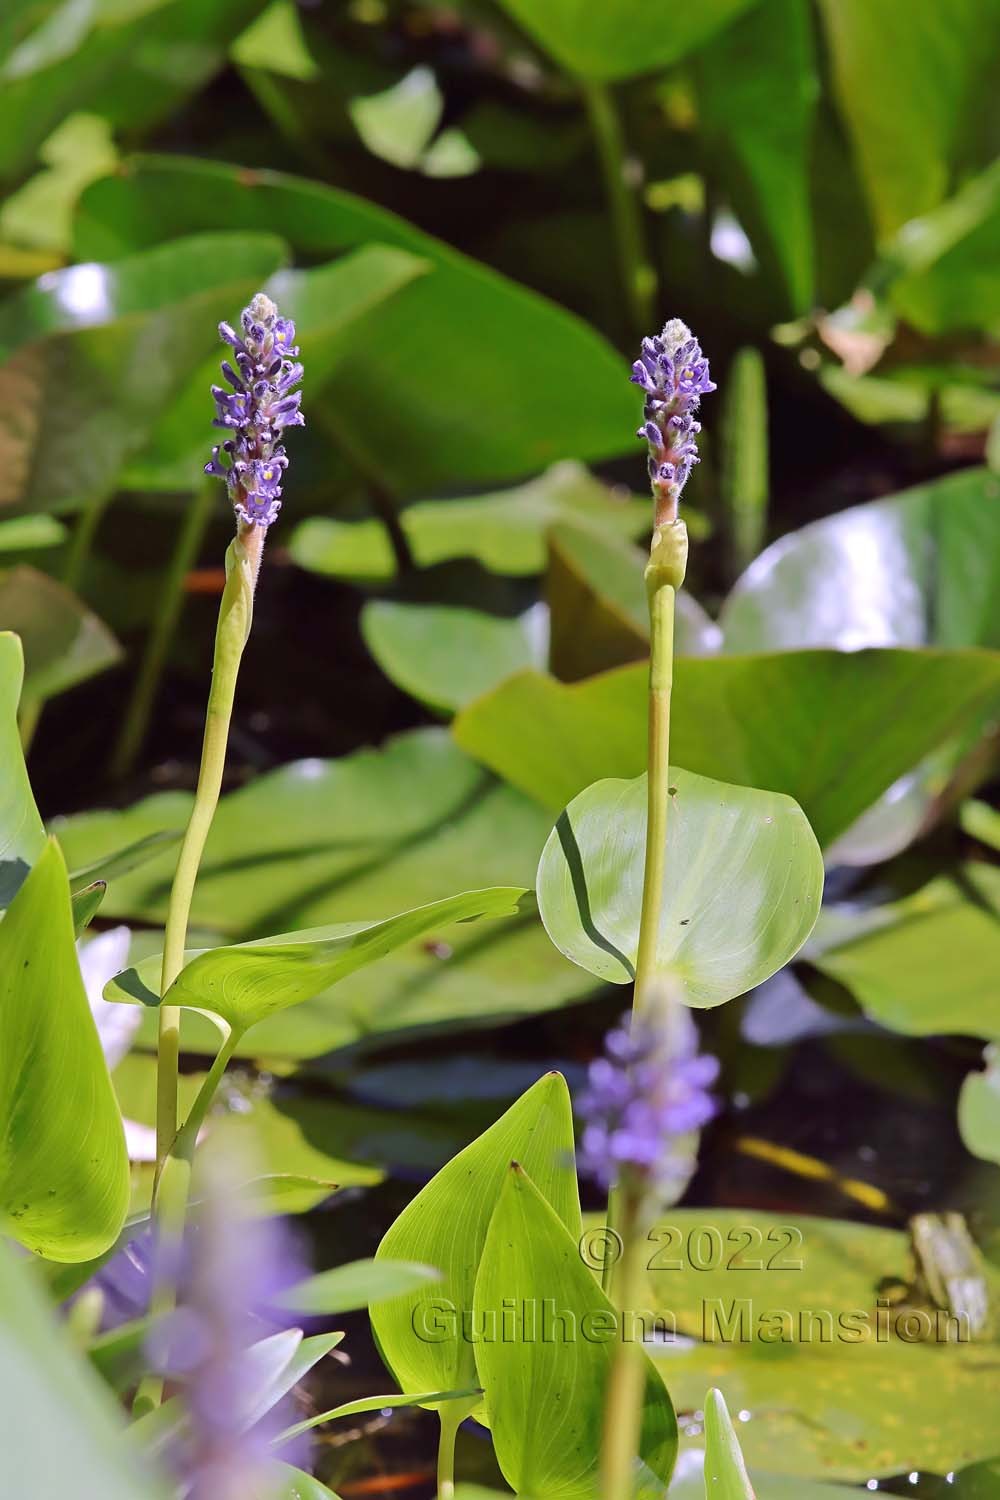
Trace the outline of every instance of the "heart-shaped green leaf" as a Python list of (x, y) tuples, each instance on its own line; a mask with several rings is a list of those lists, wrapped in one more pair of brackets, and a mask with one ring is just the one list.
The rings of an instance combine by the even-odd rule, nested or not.
[[(168, 1004), (209, 1011), (241, 1032), (274, 1014), (319, 994), (342, 978), (430, 930), (452, 922), (514, 914), (526, 893), (520, 888), (498, 887), (465, 893), (407, 911), (375, 924), (343, 924), (330, 928), (278, 935), (252, 943), (187, 954), (185, 966), (162, 1000)], [(160, 1006), (155, 984), (161, 958), (154, 955), (110, 982), (104, 991), (106, 999)]]
[[(657, 971), (675, 976), (687, 1004), (704, 1007), (718, 1005), (762, 983), (795, 955), (815, 924), (823, 891), (823, 863), (818, 844), (800, 807), (788, 796), (720, 783), (671, 767), (667, 837), (667, 869), (657, 951)], [(539, 864), (537, 886), (540, 914), (551, 939), (566, 956), (602, 979), (624, 984), (634, 978), (644, 869), (647, 810), (646, 777), (632, 781), (598, 781), (570, 802), (548, 839)]]
[[(607, 1382), (619, 1329), (628, 1332), (581, 1257), (579, 1243), (540, 1192), (522, 1165), (513, 1161), (505, 1171), (502, 1189), (487, 1234), (475, 1286), (473, 1326), (478, 1332), (475, 1354), (498, 1462), (507, 1480), (518, 1494), (572, 1500), (592, 1500), (596, 1493)], [(670, 1477), (677, 1450), (677, 1425), (669, 1395), (657, 1370), (646, 1359), (647, 1372), (634, 1494), (637, 1500), (661, 1498)]]
[(53, 840), (42, 853), (0, 925), (0, 1118), (5, 1122), (0, 1144), (0, 1215), (5, 1231), (30, 1249), (59, 1262), (84, 1261), (99, 1255), (113, 1243), (124, 1222), (129, 1200), (129, 1174), (122, 1121), (84, 989), (76, 953), (68, 881), (61, 852)]
[(704, 1475), (706, 1500), (755, 1500), (755, 1493), (748, 1476), (740, 1445), (722, 1393), (714, 1388), (708, 1392), (705, 1402), (705, 1464)]
[(24, 673), (23, 649), (19, 637), (11, 632), (0, 632), (0, 760), (5, 768), (0, 784), (0, 907), (9, 905), (31, 867), (45, 847), (45, 833), (33, 796), (24, 762), (18, 730), (17, 715)]
[(580, 1212), (576, 1176), (572, 1166), (574, 1144), (572, 1114), (567, 1086), (561, 1075), (552, 1073), (539, 1080), (492, 1126), (442, 1168), (395, 1220), (380, 1244), (375, 1259), (410, 1260), (440, 1268), (442, 1282), (379, 1304), (371, 1313), (372, 1327), (382, 1353), (402, 1391), (413, 1392), (466, 1388), (478, 1384), (473, 1346), (462, 1326), (472, 1312), (476, 1275), (491, 1220), (510, 1160), (516, 1156), (531, 1171), (575, 1246), (580, 1234)]

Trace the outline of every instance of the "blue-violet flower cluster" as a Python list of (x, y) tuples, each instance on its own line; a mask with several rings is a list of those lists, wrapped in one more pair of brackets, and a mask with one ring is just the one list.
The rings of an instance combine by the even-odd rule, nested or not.
[(709, 365), (696, 338), (682, 321), (674, 318), (666, 323), (660, 335), (643, 339), (640, 358), (633, 364), (631, 380), (645, 391), (644, 420), (636, 434), (649, 442), (649, 472), (656, 503), (656, 525), (674, 519), (680, 494), (697, 459), (697, 437), (702, 425), (694, 418), (701, 396), (717, 389), (710, 378)]
[(667, 1028), (627, 1017), (605, 1037), (605, 1054), (590, 1065), (587, 1092), (579, 1099), (579, 1113), (584, 1124), (580, 1156), (581, 1169), (608, 1189), (624, 1178), (662, 1194), (683, 1186), (693, 1164), (690, 1142), (683, 1139), (711, 1120), (717, 1109), (709, 1090), (719, 1073), (718, 1059), (697, 1052), (698, 1038), (695, 1026)]
[(225, 479), (238, 519), (245, 525), (266, 527), (274, 522), (281, 508), (281, 479), (288, 462), (280, 437), (283, 428), (305, 424), (299, 407), (302, 394), (291, 389), (301, 381), (304, 367), (296, 361), (295, 324), (279, 316), (277, 306), (263, 293), (258, 293), (241, 314), (242, 337), (226, 322), (219, 325), (220, 338), (233, 348), (235, 365), (224, 359), (220, 368), (232, 391), (213, 385), (211, 389), (218, 413), (212, 425), (231, 431), (232, 436), (216, 447), (204, 472)]

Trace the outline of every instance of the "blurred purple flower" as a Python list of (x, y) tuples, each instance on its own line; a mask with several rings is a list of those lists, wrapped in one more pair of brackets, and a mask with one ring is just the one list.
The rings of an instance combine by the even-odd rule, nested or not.
[(627, 1176), (663, 1195), (683, 1185), (694, 1164), (690, 1136), (713, 1117), (717, 1105), (708, 1091), (718, 1075), (719, 1065), (715, 1057), (697, 1052), (697, 1030), (685, 1014), (684, 1024), (668, 1028), (626, 1017), (605, 1039), (605, 1054), (590, 1065), (587, 1090), (578, 1101), (578, 1112), (584, 1123), (580, 1154), (581, 1171), (597, 1179), (606, 1190)]
[(241, 315), (241, 335), (226, 323), (219, 324), (220, 337), (233, 349), (235, 365), (226, 359), (220, 369), (231, 390), (212, 385), (217, 411), (213, 424), (233, 434), (215, 448), (204, 472), (225, 479), (238, 519), (245, 525), (267, 527), (276, 520), (281, 507), (281, 479), (289, 461), (279, 438), (284, 427), (305, 424), (300, 408), (301, 393), (293, 390), (303, 376), (303, 366), (296, 362), (295, 324), (279, 315), (273, 300), (259, 292)]
[(643, 339), (640, 358), (633, 364), (631, 380), (645, 391), (644, 420), (636, 435), (646, 440), (649, 447), (649, 473), (657, 505), (657, 525), (675, 515), (677, 503), (694, 464), (698, 462), (697, 437), (702, 425), (694, 418), (701, 396), (717, 389), (710, 377), (709, 366), (698, 342), (680, 319), (668, 320), (660, 335)]
[[(280, 1295), (308, 1274), (300, 1253), (283, 1220), (253, 1215), (234, 1184), (245, 1180), (230, 1158), (206, 1153), (205, 1196), (192, 1231), (187, 1234), (178, 1267), (157, 1266), (156, 1275), (170, 1275), (176, 1283), (176, 1306), (150, 1333), (146, 1350), (153, 1365), (180, 1386), (188, 1418), (168, 1458), (184, 1487), (185, 1500), (240, 1500), (265, 1488), (267, 1470), (274, 1457), (272, 1442), (297, 1416), (289, 1396), (269, 1405), (259, 1357), (262, 1340), (293, 1319), (278, 1306)], [(300, 1463), (305, 1455), (299, 1450), (293, 1460)]]

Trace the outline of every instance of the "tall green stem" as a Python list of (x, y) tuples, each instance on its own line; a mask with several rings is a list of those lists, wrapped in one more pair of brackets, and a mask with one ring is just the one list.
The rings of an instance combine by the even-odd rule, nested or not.
[(130, 771), (146, 737), (152, 709), (168, 653), (176, 631), (183, 603), (185, 578), (196, 561), (216, 501), (217, 481), (213, 479), (198, 490), (187, 507), (162, 586), (151, 628), (111, 763), (111, 776), (118, 779)]
[(80, 515), (71, 537), (63, 568), (62, 579), (67, 588), (77, 592), (100, 523), (111, 501), (113, 491), (93, 497)]
[[(164, 996), (183, 968), (188, 924), (196, 877), (221, 790), (231, 717), (240, 662), (252, 621), (253, 591), (259, 566), (262, 537), (260, 528), (250, 528), (234, 540), (226, 555), (227, 578), (221, 601), (200, 768), (194, 804), (179, 855), (167, 911), (162, 962), (160, 995)], [(157, 1134), (157, 1169), (159, 1173), (177, 1132), (177, 1077), (179, 1046), (180, 1010), (175, 1006), (160, 1005), (156, 1124)]]
[(472, 1408), (464, 1402), (452, 1401), (441, 1406), (438, 1413), (440, 1422), (437, 1474), (438, 1500), (453, 1500), (455, 1491), (454, 1476), (455, 1445), (459, 1427)]
[(643, 1247), (640, 1197), (634, 1188), (623, 1187), (620, 1191), (619, 1229), (622, 1236), (624, 1251), (613, 1278), (614, 1297), (619, 1313), (619, 1338), (614, 1348), (607, 1386), (601, 1453), (601, 1500), (631, 1500), (634, 1487), (635, 1460), (639, 1449), (646, 1368), (642, 1343), (635, 1340), (635, 1321), (627, 1315), (640, 1304), (643, 1284)]
[(651, 587), (649, 600), (651, 645), (648, 714), (647, 821), (644, 875), (635, 976), (634, 1011), (641, 1013), (647, 1001), (650, 981), (655, 972), (666, 863), (666, 842), (669, 800), (669, 748), (673, 661), (674, 616), (676, 592), (672, 584), (660, 582)]
[(642, 333), (652, 325), (657, 289), (657, 276), (649, 253), (639, 200), (628, 180), (626, 145), (614, 97), (606, 84), (586, 81), (581, 87), (599, 157), (626, 299), (635, 331)]

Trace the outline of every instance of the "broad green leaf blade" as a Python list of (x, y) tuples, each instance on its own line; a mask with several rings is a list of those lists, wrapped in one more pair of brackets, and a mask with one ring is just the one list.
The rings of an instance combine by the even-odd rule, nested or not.
[[(501, 1193), (487, 1233), (475, 1286), (474, 1327), (484, 1330), (474, 1348), (497, 1458), (506, 1479), (519, 1495), (559, 1496), (561, 1500), (595, 1500), (607, 1382), (619, 1323), (617, 1313), (582, 1260), (577, 1236), (569, 1231), (520, 1164), (513, 1161), (505, 1172)], [(663, 1496), (677, 1453), (677, 1426), (669, 1395), (658, 1372), (648, 1361), (634, 1494), (637, 1498)], [(487, 1330), (502, 1327), (513, 1324), (514, 1337), (491, 1335)], [(557, 1309), (548, 1338), (544, 1326), (547, 1309)]]
[(545, 665), (547, 627), (534, 608), (522, 616), (505, 617), (449, 605), (421, 604), (381, 600), (368, 602), (362, 611), (361, 626), (365, 642), (386, 675), (401, 688), (433, 709), (447, 713), (457, 710), (520, 669)]
[(644, 0), (602, 0), (598, 6), (583, 0), (549, 0), (542, 6), (530, 0), (501, 0), (504, 7), (535, 41), (545, 48), (564, 69), (583, 78), (611, 81), (661, 69), (703, 45), (710, 37), (746, 9), (751, 0), (704, 0), (699, 6), (676, 10), (667, 26), (651, 25)]
[(1000, 479), (985, 469), (968, 469), (888, 498), (850, 507), (782, 537), (757, 558), (730, 593), (721, 614), (727, 652), (743, 652), (827, 646), (853, 651), (868, 647), (937, 645), (947, 647), (1000, 646), (1000, 628), (995, 602), (1000, 584)]
[(275, 236), (219, 233), (179, 240), (112, 263), (88, 262), (50, 273), (10, 299), (0, 334), (0, 379), (6, 400), (24, 413), (0, 482), (0, 503), (41, 510), (77, 506), (113, 490), (125, 461), (140, 448), (167, 405), (213, 350), (218, 320), (232, 316), (283, 261), (285, 247)]
[[(576, 463), (566, 462), (554, 465), (537, 478), (510, 489), (467, 498), (419, 500), (400, 510), (400, 522), (416, 564), (423, 569), (457, 558), (472, 558), (493, 572), (507, 576), (529, 576), (543, 572), (546, 560), (546, 534), (550, 527), (566, 522), (591, 534), (597, 543), (640, 536), (649, 526), (649, 501), (622, 500)], [(322, 575), (375, 582), (389, 580), (396, 572), (395, 561), (382, 524), (376, 520), (353, 522), (313, 517), (301, 523), (291, 535), (290, 549), (297, 564)]]
[[(814, 121), (820, 91), (810, 7), (806, 0), (760, 0), (719, 33), (696, 60), (696, 75), (699, 105), (699, 137), (726, 195), (747, 232), (773, 292), (771, 302), (778, 315), (804, 314), (813, 306), (814, 262), (812, 191)], [(777, 96), (783, 101), (780, 110), (773, 107)]]
[[(282, 174), (187, 159), (139, 157), (130, 164), (127, 176), (104, 179), (86, 191), (77, 220), (79, 254), (113, 256), (189, 233), (241, 225), (244, 232), (279, 229), (295, 250), (312, 261), (373, 243), (396, 247), (429, 261), (433, 267), (371, 313), (326, 387), (323, 404), (366, 468), (399, 497), (453, 490), (460, 484), (495, 484), (522, 478), (564, 458), (597, 461), (629, 451), (635, 412), (621, 357), (593, 329), (562, 308), (468, 258), (380, 208), (339, 189)], [(393, 403), (393, 441), (386, 442), (384, 393), (407, 388), (410, 399)], [(414, 387), (413, 371), (421, 370), (419, 393)]]
[[(820, 11), (824, 22), (836, 93), (852, 142), (878, 234), (882, 238), (944, 200), (958, 168), (968, 169), (970, 140), (967, 122), (986, 106), (992, 86), (991, 61), (1000, 42), (1000, 11), (993, 0), (916, 0), (908, 14), (906, 27), (898, 28), (895, 0), (821, 0)], [(978, 151), (988, 160), (988, 148), (984, 139)]]
[(755, 1493), (748, 1476), (740, 1445), (722, 1393), (713, 1387), (705, 1398), (705, 1500), (755, 1500)]
[(4, 1442), (3, 1463), (4, 1486), (11, 1496), (45, 1500), (72, 1496), (76, 1500), (162, 1500), (169, 1493), (147, 1458), (141, 1466), (127, 1447), (121, 1411), (47, 1306), (32, 1267), (9, 1246), (0, 1242), (0, 1405), (3, 1411)]
[[(194, 952), (162, 1000), (169, 1004), (213, 1012), (241, 1032), (282, 1010), (317, 995), (351, 973), (433, 929), (455, 922), (514, 915), (526, 894), (521, 888), (495, 887), (487, 890), (468, 892), (404, 912), (378, 923), (282, 934), (245, 945)], [(105, 996), (108, 1000), (135, 1001), (151, 1007), (161, 1005), (155, 986), (160, 958), (154, 957), (119, 976), (106, 987)]]
[(440, 1274), (433, 1266), (384, 1258), (376, 1260), (357, 1260), (319, 1273), (298, 1284), (282, 1295), (280, 1304), (295, 1313), (310, 1316), (332, 1316), (366, 1307), (425, 1287), (441, 1280)]
[(0, 907), (9, 905), (30, 869), (45, 847), (45, 832), (35, 804), (24, 761), (18, 729), (17, 716), (24, 674), (23, 650), (19, 637), (11, 632), (0, 632), (0, 760), (5, 768), (0, 784)]
[(25, 658), (25, 698), (34, 702), (43, 701), (117, 664), (122, 659), (122, 649), (109, 629), (81, 600), (58, 582), (33, 567), (22, 565), (0, 574), (0, 617), (22, 640)]
[(116, 1239), (128, 1209), (129, 1175), (122, 1122), (80, 975), (66, 872), (61, 853), (54, 841), (44, 850), (0, 925), (0, 1118), (6, 1123), (0, 1145), (0, 1216), (5, 1232), (47, 1259), (65, 1262), (88, 1260), (104, 1252)]
[[(755, 987), (793, 958), (813, 928), (822, 898), (824, 861), (801, 807), (783, 795), (720, 783), (671, 767), (667, 837), (667, 871), (657, 950), (657, 972), (675, 977), (687, 1005), (716, 1006)], [(646, 837), (646, 777), (634, 781), (598, 781), (571, 802), (552, 831), (539, 864), (537, 887), (540, 915), (553, 942), (569, 958), (602, 979), (625, 984), (633, 978), (638, 942)]]
[(978, 862), (963, 867), (954, 878), (942, 876), (902, 900), (854, 912), (824, 911), (805, 956), (820, 970), (849, 988), (871, 1020), (906, 1035), (963, 1034), (990, 1040), (1000, 1038), (1000, 1001), (995, 978), (1000, 969), (1000, 869)]
[(440, 1268), (441, 1284), (382, 1303), (371, 1312), (372, 1328), (381, 1351), (399, 1386), (406, 1392), (463, 1388), (478, 1385), (473, 1346), (462, 1334), (462, 1319), (471, 1313), (476, 1274), (490, 1222), (510, 1160), (517, 1157), (533, 1175), (575, 1245), (580, 1233), (579, 1199), (573, 1162), (574, 1139), (570, 1099), (564, 1079), (554, 1072), (540, 1079), (491, 1127), (443, 1167), (400, 1214), (381, 1241), (375, 1261), (404, 1259)]
[[(700, 774), (786, 793), (802, 805), (821, 844), (826, 848), (904, 774), (1000, 698), (1000, 651), (868, 650), (854, 652), (809, 650), (750, 656), (680, 658), (675, 662), (671, 752), (675, 760)], [(530, 671), (518, 675), (459, 713), (451, 730), (459, 745), (499, 774), (555, 812), (598, 777), (638, 775), (645, 763), (648, 672), (632, 665), (568, 686)]]
[[(530, 886), (552, 821), (536, 803), (485, 775), (440, 729), (421, 729), (336, 760), (308, 759), (286, 765), (221, 798), (194, 897), (194, 926), (234, 942), (288, 929), (355, 921), (359, 913), (403, 911), (416, 899), (430, 902), (454, 894), (473, 870), (484, 884)], [(243, 1055), (311, 1057), (365, 1037), (431, 1025), (478, 1026), (559, 1006), (591, 992), (595, 984), (554, 950), (534, 912), (515, 917), (441, 927), (340, 981), (336, 988), (260, 1024)], [(126, 810), (88, 813), (54, 824), (72, 865), (83, 865), (150, 833), (184, 826), (191, 809), (189, 795), (174, 793), (151, 796)], [(103, 912), (145, 926), (162, 926), (176, 856), (169, 852), (111, 883)], [(215, 1053), (218, 1038), (214, 1025), (189, 1011), (184, 1018), (185, 1046)], [(155, 1026), (149, 1026), (140, 1039), (152, 1043)]]
[(970, 1152), (981, 1159), (1000, 1164), (1000, 1049), (991, 1044), (984, 1053), (985, 1069), (967, 1074), (963, 1083), (959, 1098), (958, 1123), (963, 1142)]

